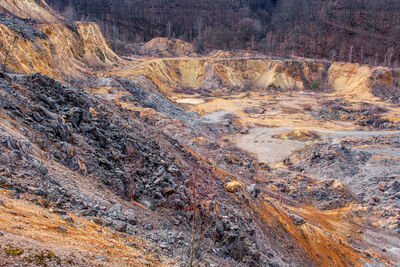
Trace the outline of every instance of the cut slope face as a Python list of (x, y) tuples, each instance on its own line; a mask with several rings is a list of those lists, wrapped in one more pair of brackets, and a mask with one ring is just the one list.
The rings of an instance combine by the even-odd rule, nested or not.
[[(93, 74), (94, 68), (100, 68), (111, 67), (115, 64), (122, 61), (109, 47), (107, 42), (102, 34), (98, 25), (94, 23), (89, 23), (77, 22), (73, 24), (62, 24), (63, 18), (54, 11), (42, 0), (21, 0), (15, 1), (9, 0), (5, 0), (0, 2), (0, 12), (7, 14), (0, 17), (0, 60), (7, 68), (16, 72), (29, 73), (39, 72), (64, 81), (73, 78), (84, 78), (89, 74)], [(24, 20), (20, 18), (28, 18), (33, 20)]]
[(171, 96), (176, 89), (188, 87), (192, 88), (194, 92), (201, 93), (202, 90), (216, 91), (223, 89), (241, 88), (242, 92), (257, 89), (280, 88), (286, 90), (304, 90), (317, 92), (326, 91), (331, 91), (332, 96), (343, 97), (359, 101), (363, 100), (367, 101), (373, 99), (372, 88), (375, 84), (383, 84), (395, 87), (400, 76), (400, 71), (382, 67), (377, 67), (348, 63), (335, 63), (331, 64), (322, 62), (301, 61), (291, 60), (286, 61), (280, 60), (238, 59), (233, 58), (227, 59), (204, 58), (192, 59), (184, 59), (166, 59), (154, 60), (133, 68), (127, 68), (116, 73), (133, 79), (138, 76), (145, 76), (157, 85), (160, 90), (167, 95)]
[[(282, 61), (266, 60), (238, 59), (228, 59), (201, 58), (197, 59), (173, 59), (155, 60), (132, 69), (127, 69), (119, 73), (133, 78), (137, 75), (144, 75), (157, 84), (166, 94), (170, 94), (174, 89), (182, 87), (190, 87), (196, 90), (206, 89), (215, 90), (223, 88), (228, 88), (239, 87), (243, 88), (247, 85), (252, 87), (245, 89), (251, 89), (256, 86), (260, 88), (265, 88), (269, 85), (280, 86), (285, 89), (291, 89), (295, 88), (304, 89), (309, 79), (317, 79), (322, 76), (323, 68), (323, 63), (318, 63), (308, 66), (300, 62), (291, 62), (287, 63)], [(297, 72), (307, 70), (308, 78), (302, 77), (303, 73)], [(303, 82), (302, 78), (306, 79)]]
[(342, 96), (355, 97), (356, 100), (373, 100), (372, 94), (376, 94), (373, 91), (374, 86), (379, 85), (389, 87), (397, 88), (400, 77), (400, 70), (382, 67), (372, 67), (367, 65), (363, 65), (348, 63), (341, 63), (335, 62), (330, 66), (328, 73), (328, 80), (330, 85), (334, 88), (337, 95)]
[(0, 11), (3, 11), (5, 13), (9, 13), (25, 19), (33, 19), (39, 22), (44, 23), (54, 23), (59, 22), (63, 19), (59, 14), (49, 7), (44, 0), (2, 0), (0, 3)]
[(76, 77), (82, 77), (92, 72), (89, 68), (98, 67), (110, 67), (121, 60), (109, 47), (100, 30), (97, 24), (77, 22), (75, 25), (69, 26), (61, 24), (44, 24), (37, 27), (31, 26), (33, 30), (41, 34), (28, 39), (4, 24), (0, 24), (0, 40), (1, 44), (0, 59), (3, 63), (7, 52), (8, 53), (7, 64), (7, 68), (17, 72), (28, 73), (40, 72), (49, 76), (60, 79), (66, 80), (67, 76)]

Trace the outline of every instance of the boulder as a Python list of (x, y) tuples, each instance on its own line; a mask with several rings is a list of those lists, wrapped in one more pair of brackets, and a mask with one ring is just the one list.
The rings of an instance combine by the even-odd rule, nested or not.
[(260, 192), (260, 190), (257, 186), (256, 184), (251, 184), (250, 186), (246, 187), (247, 192), (253, 196), (253, 197), (257, 198)]
[(121, 232), (125, 232), (127, 226), (125, 222), (118, 220), (114, 220), (112, 223), (112, 228), (116, 230), (117, 231)]
[(120, 204), (116, 204), (110, 208), (109, 213), (114, 213), (114, 212), (118, 214), (120, 214), (122, 211), (122, 206)]
[(134, 211), (135, 210), (129, 209), (124, 212), (124, 216), (127, 222), (131, 224), (134, 224), (134, 226), (137, 222), (136, 215)]
[(249, 129), (246, 127), (245, 127), (241, 129), (240, 132), (242, 134), (248, 134), (249, 133)]
[(114, 204), (116, 205), (112, 206), (108, 212), (108, 215), (113, 219), (119, 219), (122, 214), (122, 206), (119, 204)]
[(394, 181), (392, 184), (391, 189), (392, 187), (392, 189), (395, 193), (400, 192), (400, 182), (398, 181)]
[(225, 189), (225, 190), (231, 193), (233, 193), (237, 192), (241, 190), (243, 186), (243, 183), (242, 183), (238, 181), (231, 181), (227, 183), (226, 182)]
[(383, 182), (381, 182), (378, 184), (378, 188), (382, 191), (386, 191), (387, 187), (385, 182), (381, 181)]
[(175, 190), (173, 190), (175, 189), (171, 187), (167, 187), (163, 189), (163, 195), (166, 196), (173, 194)]
[(301, 216), (294, 214), (289, 215), (291, 216), (292, 222), (296, 225), (302, 225), (306, 222), (305, 221)]
[(67, 228), (63, 225), (58, 225), (56, 228), (59, 232), (63, 234), (67, 232)]

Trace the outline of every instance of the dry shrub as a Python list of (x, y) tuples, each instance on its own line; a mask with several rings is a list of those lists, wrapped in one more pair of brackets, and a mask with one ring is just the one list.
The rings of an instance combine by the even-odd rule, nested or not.
[(304, 110), (304, 111), (308, 111), (309, 112), (313, 110), (312, 105), (308, 104), (303, 104), (302, 106)]
[(374, 106), (376, 105), (372, 106), (368, 108), (368, 112), (372, 114), (379, 114), (388, 112), (388, 109), (385, 108), (380, 106)]
[(182, 86), (173, 90), (174, 93), (190, 95), (192, 95), (196, 94), (196, 90), (194, 88), (187, 86)]
[(253, 91), (255, 87), (253, 82), (251, 80), (245, 79), (243, 82), (243, 90), (247, 92), (249, 91)]
[(191, 202), (188, 211), (192, 213), (191, 224), (191, 239), (189, 257), (189, 266), (191, 267), (197, 265), (197, 262), (201, 262), (206, 254), (214, 247), (214, 243), (212, 242), (213, 228), (215, 221), (213, 214), (215, 210), (214, 202), (217, 186), (212, 174), (204, 165), (200, 166), (197, 166), (197, 170), (193, 168), (190, 172), (191, 174), (191, 178), (188, 182), (188, 187), (190, 190), (190, 196)]

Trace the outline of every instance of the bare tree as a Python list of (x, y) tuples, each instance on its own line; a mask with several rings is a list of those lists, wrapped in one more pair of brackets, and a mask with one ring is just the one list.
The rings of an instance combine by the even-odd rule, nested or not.
[[(214, 210), (213, 197), (214, 199), (216, 185), (211, 173), (206, 167), (202, 166), (192, 173), (189, 185), (191, 196), (191, 205), (190, 207), (192, 215), (191, 222), (191, 238), (189, 256), (189, 266), (193, 267), (197, 261), (201, 261), (204, 256), (214, 248), (217, 247), (213, 241), (213, 235), (212, 231), (215, 220), (212, 214)], [(208, 177), (206, 182), (203, 177)]]
[(168, 21), (167, 25), (165, 26), (167, 27), (166, 30), (166, 34), (168, 39), (171, 39), (172, 35), (172, 25), (171, 21)]
[(198, 16), (195, 23), (194, 28), (196, 30), (197, 38), (201, 40), (202, 38), (203, 21), (203, 20), (202, 16)]
[(361, 47), (360, 58), (360, 63), (363, 64), (364, 64), (364, 46)]
[(390, 47), (387, 51), (384, 58), (384, 65), (390, 67), (392, 65), (392, 61), (394, 54), (394, 47)]
[(336, 55), (337, 53), (335, 49), (332, 49), (330, 52), (330, 57), (329, 57), (332, 62), (336, 60)]
[(342, 40), (340, 43), (339, 56), (339, 62), (342, 62), (343, 60), (343, 52), (344, 48)]
[(354, 46), (352, 45), (351, 44), (350, 48), (348, 62), (352, 62), (353, 52), (353, 50)]

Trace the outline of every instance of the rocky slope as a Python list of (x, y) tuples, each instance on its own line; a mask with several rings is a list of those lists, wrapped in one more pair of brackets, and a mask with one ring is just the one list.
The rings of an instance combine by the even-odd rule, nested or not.
[[(389, 144), (398, 144), (395, 131), (388, 137), (341, 140), (339, 146), (319, 133), (309, 133), (317, 126), (324, 129), (393, 129), (398, 127), (397, 85), (398, 71), (387, 68), (303, 60), (274, 60), (263, 57), (253, 59), (226, 55), (200, 58), (181, 58), (167, 59), (136, 57), (121, 58), (110, 49), (96, 24), (88, 23), (38, 22), (21, 18), (21, 13), (9, 14), (17, 8), (7, 1), (0, 4), (7, 13), (0, 16), (0, 61), (7, 65), (0, 75), (0, 265), (18, 264), (79, 266), (135, 266), (139, 265), (154, 266), (266, 266), (340, 266), (378, 264), (395, 265), (398, 260), (399, 214), (396, 169), (392, 167), (399, 162), (396, 155), (386, 149)], [(240, 136), (251, 136), (258, 126), (284, 126), (295, 128), (274, 133), (270, 140), (309, 141), (311, 145), (290, 153), (283, 160), (266, 162), (249, 148), (267, 146), (268, 142), (250, 139), (241, 150), (235, 141)], [(44, 3), (24, 0), (44, 14), (53, 13)], [(369, 183), (370, 197), (352, 180), (356, 178)], [(329, 120), (325, 119), (330, 110), (338, 111)], [(370, 166), (376, 168), (372, 176), (367, 170)], [(370, 146), (370, 152), (364, 152), (365, 144)], [(385, 172), (386, 165), (391, 173)]]
[(24, 19), (33, 20), (40, 22), (58, 22), (64, 19), (60, 15), (48, 6), (44, 0), (25, 0), (23, 1), (2, 1), (0, 7), (0, 11), (4, 14), (16, 15), (17, 16)]

